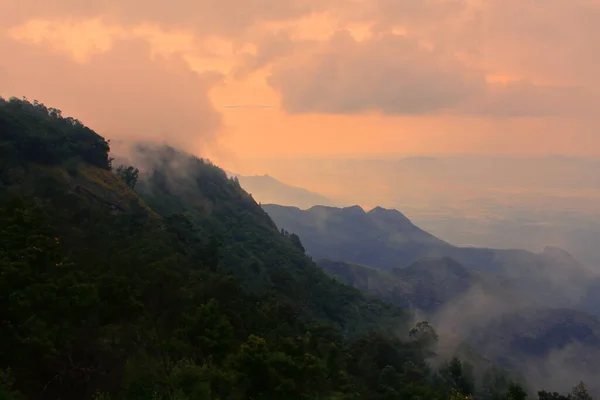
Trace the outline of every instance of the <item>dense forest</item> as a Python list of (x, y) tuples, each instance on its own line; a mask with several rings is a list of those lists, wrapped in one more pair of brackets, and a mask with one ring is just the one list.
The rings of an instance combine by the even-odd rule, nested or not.
[(80, 122), (36, 101), (12, 98), (0, 101), (0, 400), (32, 399), (117, 400), (283, 399), (422, 399), (591, 399), (583, 383), (577, 384), (569, 394), (533, 392), (496, 366), (481, 371), (455, 357), (444, 360), (436, 355), (437, 333), (426, 321), (414, 321), (407, 311), (369, 297), (327, 276), (305, 253), (299, 236), (280, 230), (234, 179), (228, 179), (224, 171), (205, 160), (181, 154), (174, 149), (141, 147), (137, 151), (141, 166), (115, 165), (107, 141)]

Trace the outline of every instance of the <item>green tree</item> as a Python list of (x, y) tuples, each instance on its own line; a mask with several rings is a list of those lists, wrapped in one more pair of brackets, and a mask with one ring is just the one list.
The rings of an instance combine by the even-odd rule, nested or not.
[(523, 387), (518, 384), (514, 383), (511, 383), (508, 390), (507, 396), (507, 400), (525, 400), (527, 397), (527, 393), (524, 389)]
[(569, 395), (563, 395), (556, 392), (540, 391), (538, 391), (538, 400), (571, 400), (571, 396)]
[(115, 174), (124, 181), (127, 186), (133, 190), (138, 182), (139, 174), (139, 170), (133, 166), (119, 165), (116, 170)]
[[(427, 361), (438, 335), (426, 321), (416, 324), (406, 341), (394, 333), (407, 329), (408, 313), (383, 302), (375, 301), (327, 276), (307, 257), (297, 236), (278, 229), (261, 208), (227, 175), (208, 161), (186, 156), (175, 164), (176, 150), (166, 148), (155, 158), (160, 165), (137, 184), (138, 170), (124, 165), (117, 172), (126, 183), (144, 195), (144, 203), (136, 192), (123, 191), (110, 170), (108, 142), (74, 119), (34, 101), (12, 99), (0, 105), (0, 400), (32, 399), (123, 400), (273, 400), (278, 399), (303, 400), (447, 400), (451, 396), (465, 400), (473, 392), (470, 365), (454, 358), (443, 374), (433, 372)], [(177, 184), (173, 164), (191, 166)], [(131, 204), (114, 213), (108, 204)], [(433, 384), (445, 375), (447, 386)], [(521, 399), (513, 389), (512, 399)]]
[(302, 253), (305, 253), (305, 249), (300, 240), (299, 236), (293, 233), (289, 235), (289, 238), (292, 243), (296, 247), (302, 251)]
[(6, 370), (0, 370), (0, 400), (18, 400), (20, 397), (17, 392), (13, 390), (14, 378), (10, 369)]
[(508, 375), (507, 371), (503, 370), (496, 366), (492, 366), (485, 371), (482, 377), (480, 386), (478, 391), (477, 398), (484, 400), (504, 400), (506, 394), (508, 390), (511, 380)]
[(441, 367), (439, 372), (445, 383), (445, 386), (451, 390), (456, 392), (464, 396), (470, 396), (474, 394), (475, 388), (474, 378), (472, 368), (468, 363), (461, 362), (457, 357), (453, 357), (451, 360)]
[(419, 321), (409, 332), (409, 337), (414, 340), (426, 347), (430, 347), (436, 344), (438, 340), (438, 336), (434, 328), (426, 321)]
[(593, 400), (593, 399), (589, 393), (585, 384), (582, 380), (576, 385), (574, 386), (571, 392), (571, 399), (574, 400)]
[(450, 400), (472, 400), (472, 396), (463, 394), (462, 393), (455, 389), (451, 392)]

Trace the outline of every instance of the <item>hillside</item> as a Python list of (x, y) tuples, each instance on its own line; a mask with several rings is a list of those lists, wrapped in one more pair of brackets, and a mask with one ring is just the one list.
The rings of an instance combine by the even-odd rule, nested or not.
[[(192, 167), (186, 187), (172, 187), (170, 169), (154, 170), (140, 185), (148, 201), (142, 200), (111, 167), (108, 142), (74, 119), (63, 118), (57, 110), (15, 99), (0, 104), (1, 197), (0, 294), (1, 315), (0, 369), (11, 374), (27, 398), (90, 398), (96, 390), (119, 391), (134, 399), (146, 391), (173, 390), (174, 380), (190, 374), (197, 381), (190, 387), (181, 387), (190, 396), (202, 392), (233, 399), (269, 393), (329, 393), (369, 389), (344, 386), (344, 378), (313, 377), (315, 386), (304, 382), (301, 389), (293, 382), (308, 379), (302, 368), (325, 372), (324, 353), (310, 351), (311, 346), (339, 348), (345, 358), (344, 336), (357, 337), (372, 329), (407, 331), (407, 314), (391, 306), (366, 299), (362, 294), (327, 277), (302, 251), (296, 237), (284, 235), (235, 180), (229, 180), (223, 171), (200, 159), (186, 156)], [(258, 351), (273, 358), (270, 364), (244, 371), (244, 358)], [(283, 361), (288, 367), (257, 387), (262, 378), (248, 374), (266, 373)], [(312, 356), (295, 365), (294, 350)], [(157, 154), (168, 157), (179, 153), (163, 148)], [(295, 337), (313, 336), (305, 345)]]
[[(445, 399), (471, 395), (483, 399), (523, 392), (498, 368), (473, 373), (471, 366), (456, 359), (428, 366), (438, 336), (428, 323), (419, 323), (407, 333), (408, 313), (364, 296), (359, 291), (332, 280), (307, 257), (297, 236), (279, 230), (237, 182), (209, 162), (163, 147), (139, 147), (138, 161), (146, 160), (138, 179), (137, 169), (112, 165), (108, 142), (81, 123), (37, 102), (0, 99), (0, 378), (1, 400), (33, 399), (105, 400), (280, 399)], [(476, 383), (474, 376), (486, 377)]]
[(338, 260), (388, 270), (405, 267), (425, 257), (449, 257), (471, 271), (509, 281), (531, 301), (543, 306), (576, 308), (600, 316), (597, 296), (600, 280), (589, 272), (564, 250), (549, 247), (539, 254), (521, 250), (502, 250), (483, 248), (457, 247), (441, 240), (419, 228), (398, 211), (376, 208), (368, 212), (357, 206), (341, 208), (315, 206), (307, 210), (268, 204), (262, 206), (279, 227), (299, 235), (309, 255), (316, 259)]
[(293, 296), (296, 303), (306, 305), (302, 309), (303, 315), (317, 320), (334, 321), (342, 325), (348, 335), (363, 333), (372, 328), (408, 329), (408, 316), (383, 304), (372, 301), (367, 302), (359, 293), (334, 282), (304, 254), (304, 249), (297, 236), (281, 232), (253, 198), (243, 190), (236, 179), (228, 179), (224, 171), (206, 161), (185, 154), (169, 147), (138, 146), (135, 152), (130, 155), (131, 159), (142, 170), (137, 188), (142, 199), (161, 215), (182, 213), (197, 227), (201, 238), (205, 241), (215, 240), (220, 243), (221, 249), (219, 262), (221, 267), (235, 274), (246, 287), (257, 293), (262, 293), (273, 288), (287, 296)]
[(471, 334), (464, 338), (480, 352), (500, 365), (509, 368), (518, 368), (526, 375), (531, 385), (540, 386), (559, 391), (570, 385), (574, 376), (589, 383), (590, 392), (596, 395), (600, 392), (600, 385), (596, 378), (600, 372), (600, 318), (584, 313), (567, 309), (531, 309), (524, 309), (497, 317), (473, 327)]
[(404, 268), (398, 268), (387, 271), (341, 261), (325, 260), (319, 260), (318, 264), (326, 271), (346, 283), (363, 291), (371, 293), (385, 300), (403, 307), (408, 307), (417, 311), (431, 316), (444, 305), (449, 303), (465, 293), (476, 285), (484, 283), (481, 277), (449, 258), (432, 258), (422, 259)]
[(299, 235), (309, 254), (315, 259), (323, 259), (342, 260), (371, 266), (381, 269), (390, 269), (407, 265), (425, 256), (451, 248), (451, 246), (413, 225), (408, 219), (398, 212), (376, 208), (368, 212), (357, 206), (342, 208), (315, 206), (305, 210), (294, 207), (287, 207), (271, 204), (262, 204), (263, 208), (279, 227)]
[(322, 260), (318, 262), (327, 272), (344, 282), (398, 305), (411, 308), (427, 316), (438, 329), (442, 337), (438, 351), (456, 353), (478, 365), (491, 362), (514, 371), (522, 371), (533, 386), (549, 387), (559, 391), (569, 385), (574, 376), (585, 377), (594, 393), (600, 392), (593, 378), (600, 370), (600, 365), (597, 361), (600, 356), (600, 319), (585, 313), (567, 309), (530, 308), (530, 304), (502, 282), (490, 280), (472, 272), (451, 259), (443, 258), (426, 258), (407, 267), (386, 271), (340, 261)]
[[(441, 334), (441, 352), (448, 351), (467, 344), (478, 354), (502, 366), (523, 371), (533, 385), (549, 385), (566, 382), (553, 378), (557, 374), (565, 375), (556, 355), (567, 357), (572, 372), (565, 376), (584, 376), (590, 379), (600, 366), (587, 355), (600, 353), (600, 333), (597, 329), (598, 318), (583, 311), (597, 311), (598, 303), (591, 298), (599, 286), (596, 279), (589, 276), (577, 261), (562, 249), (547, 247), (542, 253), (536, 254), (520, 250), (499, 250), (455, 247), (435, 238), (415, 226), (398, 211), (378, 209), (368, 212), (356, 207), (342, 209), (317, 207), (304, 211), (291, 207), (264, 205), (265, 209), (282, 228), (299, 234), (309, 254), (324, 258), (317, 262), (322, 268), (341, 281), (399, 306), (409, 307), (432, 322)], [(404, 264), (409, 254), (416, 260)], [(549, 360), (559, 365), (548, 366)]]

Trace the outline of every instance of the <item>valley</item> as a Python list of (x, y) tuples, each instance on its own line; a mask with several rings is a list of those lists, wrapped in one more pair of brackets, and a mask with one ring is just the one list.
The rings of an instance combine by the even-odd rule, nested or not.
[[(454, 247), (419, 228), (399, 212), (378, 207), (366, 213), (360, 206), (341, 208), (318, 206), (305, 211), (292, 207), (258, 204), (237, 179), (209, 161), (165, 145), (137, 144), (127, 156), (111, 156), (109, 142), (79, 121), (39, 102), (13, 98), (0, 101), (0, 397), (4, 400), (33, 399), (121, 400), (278, 399), (285, 397), (297, 399), (520, 399), (529, 394), (544, 399), (555, 395), (545, 389), (578, 395), (597, 392), (592, 372), (600, 343), (593, 299), (595, 284), (576, 260), (560, 248), (548, 248), (540, 255), (525, 251)], [(583, 286), (591, 293), (587, 299), (574, 296)]]

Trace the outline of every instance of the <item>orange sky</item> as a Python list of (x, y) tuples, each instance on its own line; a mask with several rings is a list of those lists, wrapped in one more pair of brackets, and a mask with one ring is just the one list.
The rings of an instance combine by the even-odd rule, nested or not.
[(102, 0), (83, 2), (72, 0), (0, 0), (0, 93), (38, 99), (82, 120), (102, 135), (117, 140), (161, 140), (211, 158), (223, 166), (243, 172), (252, 170), (251, 159), (279, 156), (395, 154), (556, 154), (600, 156), (599, 88), (597, 39), (600, 35), (600, 0), (349, 0), (189, 0), (167, 1)]

